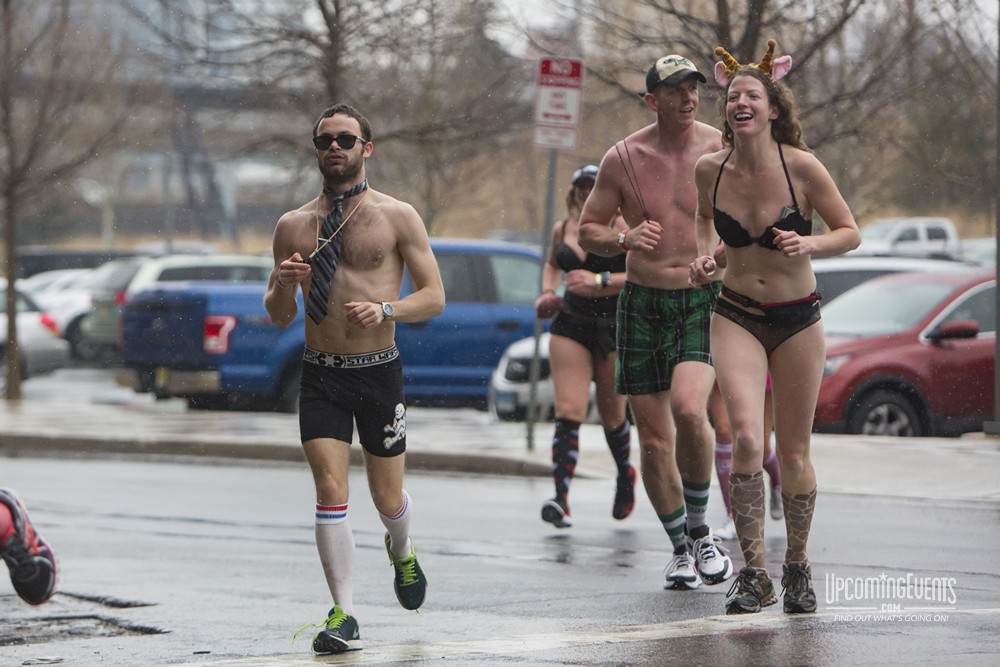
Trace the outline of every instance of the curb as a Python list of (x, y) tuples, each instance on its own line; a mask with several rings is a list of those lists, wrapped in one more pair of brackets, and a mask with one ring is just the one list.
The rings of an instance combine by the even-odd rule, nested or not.
[[(306, 463), (301, 447), (273, 443), (248, 441), (241, 443), (226, 441), (214, 442), (202, 440), (125, 438), (61, 437), (15, 434), (5, 434), (0, 442), (0, 455), (12, 457), (25, 456), (68, 454), (80, 456), (169, 456)], [(407, 451), (406, 468), (413, 470), (518, 476), (549, 477), (551, 473), (550, 464), (515, 457), (491, 454), (460, 454), (449, 452), (420, 451), (412, 448)], [(351, 447), (351, 465), (364, 466), (360, 447)]]

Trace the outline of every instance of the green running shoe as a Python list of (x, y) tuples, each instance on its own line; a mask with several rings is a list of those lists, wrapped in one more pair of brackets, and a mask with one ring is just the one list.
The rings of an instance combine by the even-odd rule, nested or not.
[(358, 624), (355, 618), (345, 613), (341, 606), (334, 606), (329, 612), (328, 617), (322, 625), (322, 629), (315, 635), (312, 645), (312, 649), (315, 654), (333, 654), (362, 649)]
[(390, 548), (391, 537), (387, 531), (385, 535), (385, 545), (391, 563), (395, 570), (394, 589), (399, 602), (406, 610), (416, 610), (423, 604), (427, 586), (427, 580), (418, 562), (411, 542), (409, 556), (396, 560)]

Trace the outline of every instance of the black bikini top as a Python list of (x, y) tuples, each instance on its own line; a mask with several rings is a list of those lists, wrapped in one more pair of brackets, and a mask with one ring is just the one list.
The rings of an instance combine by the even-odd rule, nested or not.
[(719, 184), (724, 167), (732, 154), (731, 150), (720, 167), (713, 194), (713, 215), (716, 232), (727, 246), (739, 248), (755, 244), (767, 249), (778, 250), (774, 240), (777, 231), (793, 231), (802, 236), (810, 236), (812, 232), (812, 219), (805, 219), (799, 209), (780, 143), (778, 145), (779, 154), (793, 203), (792, 207), (785, 207), (779, 220), (766, 228), (761, 236), (753, 238), (742, 225), (728, 214), (715, 206)]
[(567, 272), (577, 269), (585, 269), (595, 273), (609, 272), (614, 273), (625, 272), (625, 253), (606, 257), (587, 252), (583, 259), (565, 242), (565, 222), (564, 222), (560, 239), (560, 244), (556, 251), (554, 260), (561, 270)]

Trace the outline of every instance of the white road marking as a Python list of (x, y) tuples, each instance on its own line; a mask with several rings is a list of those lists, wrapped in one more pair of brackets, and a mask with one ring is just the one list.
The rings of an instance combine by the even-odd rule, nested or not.
[[(843, 609), (826, 609), (813, 614), (794, 615), (766, 612), (758, 614), (730, 616), (722, 615), (598, 631), (586, 630), (570, 630), (553, 633), (464, 641), (375, 647), (333, 656), (316, 657), (308, 653), (302, 654), (187, 663), (179, 667), (260, 667), (305, 665), (330, 664), (379, 664), (477, 656), (522, 654), (529, 652), (576, 648), (588, 646), (664, 640), (778, 627), (791, 627), (796, 624), (810, 622), (835, 623), (835, 617), (843, 615)], [(947, 610), (948, 615), (1000, 615), (1000, 608)]]

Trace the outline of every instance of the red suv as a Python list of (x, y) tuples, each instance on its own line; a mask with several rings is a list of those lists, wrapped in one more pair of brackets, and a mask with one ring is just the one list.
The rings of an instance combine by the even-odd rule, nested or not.
[(822, 320), (826, 337), (826, 363), (813, 427), (816, 431), (880, 435), (913, 436), (952, 435), (981, 430), (984, 421), (993, 418), (996, 314), (996, 290), (995, 271), (970, 270), (961, 272), (896, 274), (871, 280), (847, 292), (824, 307)]

